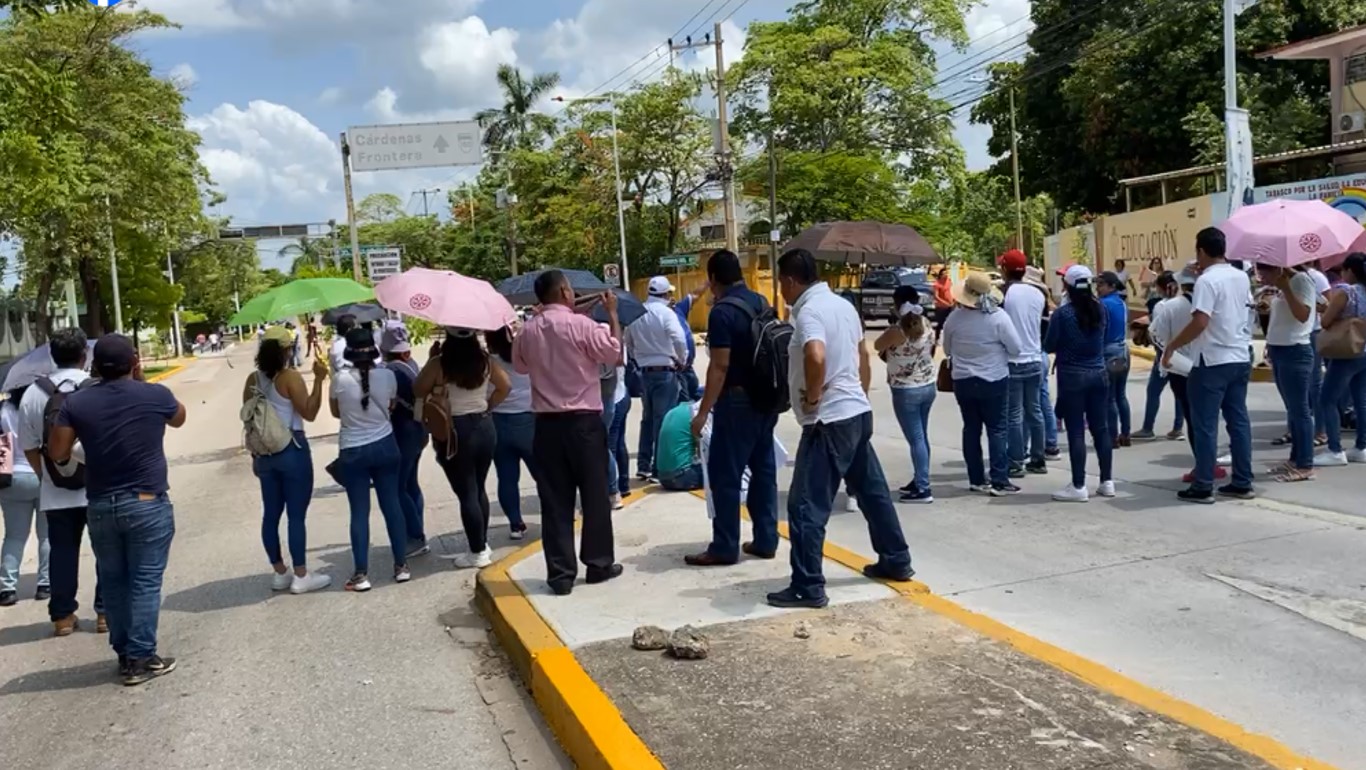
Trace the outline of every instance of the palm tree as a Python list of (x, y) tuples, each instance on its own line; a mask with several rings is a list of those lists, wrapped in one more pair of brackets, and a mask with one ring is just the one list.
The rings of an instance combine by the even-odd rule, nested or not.
[(305, 236), (301, 236), (298, 243), (292, 243), (285, 246), (277, 252), (280, 257), (292, 260), (289, 274), (296, 277), (304, 267), (319, 267), (325, 264), (326, 249), (323, 241)]
[[(559, 73), (545, 73), (526, 79), (518, 68), (504, 63), (498, 69), (496, 77), (504, 95), (503, 108), (492, 108), (481, 111), (474, 117), (485, 131), (484, 142), (486, 148), (494, 152), (506, 152), (513, 149), (529, 147), (542, 138), (552, 136), (556, 126), (555, 118), (532, 111), (536, 103), (560, 83)], [(495, 155), (492, 162), (497, 163), (500, 157)]]

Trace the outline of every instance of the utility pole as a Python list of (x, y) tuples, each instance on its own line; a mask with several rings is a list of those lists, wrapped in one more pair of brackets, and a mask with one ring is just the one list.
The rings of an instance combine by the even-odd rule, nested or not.
[(332, 250), (332, 257), (334, 268), (340, 270), (340, 257), (337, 234), (337, 223), (335, 219), (330, 219), (328, 223), (330, 230), (330, 234)]
[(122, 333), (123, 329), (122, 313), (117, 263), (117, 252), (112, 221), (112, 210), (108, 195), (105, 196), (111, 268), (111, 284), (114, 306), (115, 329), (117, 333)]
[(358, 231), (356, 225), (355, 208), (351, 175), (350, 158), (350, 149), (345, 132), (341, 132), (340, 139), (344, 177), (344, 188), (350, 236), (353, 278), (358, 284), (362, 280)]
[(419, 194), (422, 196), (423, 204), (424, 217), (430, 217), (430, 212), (428, 204), (428, 196), (430, 195), (434, 196), (442, 191), (440, 188), (434, 188), (430, 189), (421, 189), (414, 192), (414, 194)]
[(714, 24), (714, 33), (708, 34), (701, 43), (694, 43), (689, 36), (682, 45), (669, 42), (671, 52), (683, 51), (714, 45), (717, 67), (715, 88), (718, 104), (718, 116), (717, 159), (723, 190), (723, 202), (727, 248), (733, 252), (738, 252), (738, 234), (736, 222), (736, 205), (734, 191), (734, 176), (728, 132), (728, 115), (725, 82), (725, 66), (721, 22)]
[(1253, 164), (1252, 142), (1249, 113), (1239, 107), (1236, 74), (1236, 18), (1240, 11), (1256, 4), (1245, 0), (1223, 0), (1223, 23), (1226, 157), (1225, 178), (1227, 182), (1229, 206), (1228, 214), (1232, 216), (1243, 204), (1251, 202), (1251, 195), (1255, 182), (1255, 170)]
[(1016, 126), (1015, 87), (1012, 83), (1009, 89), (1009, 97), (1011, 128), (1012, 152), (1012, 161), (1014, 181), (1014, 190), (1017, 220), (1017, 242), (1016, 247), (1023, 250), (1025, 246), (1019, 160), (1018, 135)]
[(519, 275), (519, 270), (517, 250), (517, 232), (515, 216), (515, 195), (513, 191), (513, 179), (510, 161), (505, 169), (507, 177), (507, 182), (504, 194), (504, 199), (507, 216), (508, 243), (511, 275), (515, 276)]
[[(183, 341), (180, 322), (179, 307), (178, 301), (173, 308), (172, 345), (178, 359), (183, 353)], [(175, 285), (175, 280), (172, 253), (169, 240), (168, 230), (163, 226), (163, 233), (168, 239), (166, 256), (167, 262), (167, 269), (166, 274), (169, 284)]]
[(778, 308), (782, 306), (779, 288), (778, 263), (778, 244), (780, 233), (777, 221), (777, 198), (776, 194), (777, 172), (777, 160), (773, 135), (770, 130), (768, 138), (769, 182), (770, 245), (770, 263), (773, 287), (773, 307)]

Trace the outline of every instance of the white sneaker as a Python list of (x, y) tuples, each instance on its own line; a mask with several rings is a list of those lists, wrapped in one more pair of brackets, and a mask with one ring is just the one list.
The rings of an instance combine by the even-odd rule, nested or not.
[(1228, 454), (1224, 454), (1219, 456), (1216, 461), (1217, 465), (1227, 467), (1231, 467), (1233, 463), (1231, 452)]
[(969, 484), (968, 490), (973, 493), (989, 494), (991, 491), (991, 484), (985, 484), (979, 485)]
[(853, 495), (847, 495), (845, 507), (845, 512), (854, 513), (860, 512), (858, 501)]
[(1080, 503), (1089, 501), (1089, 495), (1088, 490), (1084, 487), (1073, 487), (1069, 485), (1051, 495), (1053, 500), (1061, 502), (1075, 502)]
[(1114, 480), (1101, 482), (1097, 490), (1097, 494), (1102, 497), (1112, 498), (1116, 496), (1116, 490), (1114, 481)]
[(294, 576), (289, 587), (290, 593), (296, 595), (308, 593), (324, 589), (330, 586), (333, 579), (328, 575), (315, 572), (310, 572), (302, 577)]
[(1339, 452), (1325, 451), (1316, 455), (1313, 461), (1316, 468), (1329, 467), (1340, 467), (1348, 465), (1349, 461), (1348, 456), (1345, 452)]
[(272, 591), (278, 592), (287, 590), (291, 587), (292, 573), (288, 570), (283, 573), (272, 573)]
[(468, 553), (456, 554), (453, 558), (456, 568), (461, 569), (481, 569), (492, 565), (492, 548), (487, 546), (483, 551), (476, 553)]
[(619, 493), (611, 495), (610, 500), (612, 510), (622, 510), (624, 507), (621, 495)]
[(1346, 452), (1346, 457), (1349, 463), (1358, 464), (1366, 464), (1366, 450), (1358, 449), (1353, 449)]

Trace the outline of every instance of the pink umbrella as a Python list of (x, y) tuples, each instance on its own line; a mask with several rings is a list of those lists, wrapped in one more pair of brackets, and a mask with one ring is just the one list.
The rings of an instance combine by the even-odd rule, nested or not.
[(1283, 199), (1241, 208), (1218, 227), (1227, 237), (1227, 254), (1229, 258), (1278, 267), (1291, 267), (1320, 260), (1330, 265), (1348, 253), (1366, 246), (1366, 231), (1353, 217), (1318, 200), (1304, 201)]
[(401, 274), (386, 278), (375, 287), (376, 296), (382, 306), (394, 311), (431, 321), (442, 326), (492, 331), (505, 327), (516, 319), (516, 314), (509, 302), (487, 281), (461, 275), (451, 271), (412, 268)]

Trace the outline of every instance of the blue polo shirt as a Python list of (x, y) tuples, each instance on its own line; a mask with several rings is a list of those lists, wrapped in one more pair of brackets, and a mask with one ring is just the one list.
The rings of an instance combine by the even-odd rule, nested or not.
[(749, 289), (743, 282), (728, 289), (715, 303), (710, 311), (708, 325), (708, 345), (711, 350), (730, 349), (730, 362), (725, 383), (726, 388), (744, 386), (749, 380), (755, 348), (750, 319), (741, 309), (722, 303), (725, 298), (737, 297), (758, 312), (767, 307), (767, 302), (761, 295)]
[(1104, 338), (1105, 344), (1110, 345), (1125, 342), (1128, 325), (1128, 310), (1123, 296), (1116, 292), (1101, 299), (1101, 305), (1106, 314), (1107, 322)]
[(685, 333), (687, 352), (686, 365), (692, 366), (695, 359), (695, 342), (690, 325), (689, 316), (694, 303), (694, 297), (690, 294), (675, 303), (673, 308), (680, 321)]

